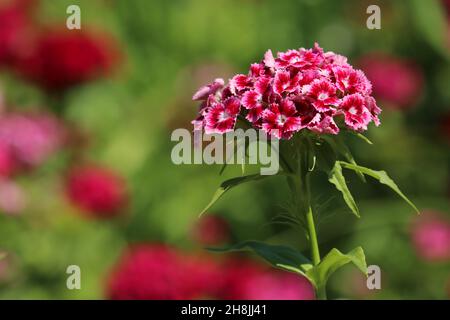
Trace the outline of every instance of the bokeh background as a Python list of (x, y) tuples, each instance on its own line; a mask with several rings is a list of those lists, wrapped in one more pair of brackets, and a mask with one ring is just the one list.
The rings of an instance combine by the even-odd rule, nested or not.
[[(250, 239), (290, 245), (308, 251), (302, 232), (271, 221), (288, 199), (283, 179), (272, 179), (243, 186), (227, 194), (200, 220), (198, 215), (222, 179), (240, 175), (240, 167), (230, 167), (219, 177), (220, 166), (177, 166), (172, 163), (170, 133), (177, 128), (189, 128), (199, 106), (190, 99), (197, 88), (217, 77), (227, 78), (246, 71), (250, 63), (259, 61), (268, 47), (275, 52), (300, 47), (313, 47), (315, 40), (325, 49), (349, 56), (350, 63), (363, 69), (373, 84), (376, 98), (383, 109), (381, 127), (366, 134), (375, 143), (371, 146), (356, 139), (349, 142), (357, 161), (374, 169), (386, 169), (422, 212), (420, 217), (386, 189), (374, 183), (362, 184), (355, 176), (348, 179), (362, 210), (361, 220), (351, 215), (326, 181), (317, 184), (317, 196), (325, 202), (319, 217), (319, 237), (323, 253), (334, 246), (346, 251), (360, 244), (365, 250), (368, 263), (381, 266), (382, 290), (367, 290), (364, 279), (350, 265), (333, 276), (329, 285), (330, 298), (383, 299), (450, 299), (450, 186), (449, 182), (450, 106), (450, 2), (434, 0), (382, 1), (350, 0), (346, 1), (190, 0), (84, 0), (1, 0), (0, 5), (0, 247), (0, 299), (180, 299), (187, 298), (236, 299), (313, 299), (310, 285), (303, 279), (271, 269), (250, 255), (219, 255), (206, 252), (203, 247), (228, 244)], [(74, 3), (80, 6), (82, 30), (66, 30), (66, 8)], [(66, 267), (77, 264), (81, 269), (81, 290), (66, 289)], [(381, 30), (368, 30), (366, 7), (376, 3), (381, 9)], [(330, 193), (336, 197), (327, 202)]]

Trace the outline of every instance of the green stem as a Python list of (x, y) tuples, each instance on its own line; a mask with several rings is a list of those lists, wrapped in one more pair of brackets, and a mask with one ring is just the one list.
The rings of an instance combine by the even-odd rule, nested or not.
[(314, 265), (318, 265), (320, 262), (320, 254), (318, 244), (317, 236), (315, 228), (314, 220), (312, 210), (310, 206), (307, 213), (306, 212), (306, 217), (308, 232), (310, 245), (311, 255), (312, 261)]
[[(308, 208), (306, 214), (306, 223), (308, 231), (308, 236), (310, 244), (311, 260), (315, 266), (319, 264), (321, 260), (316, 230), (312, 208), (311, 202), (310, 177), (311, 172), (307, 172), (305, 176), (305, 182), (306, 200), (308, 204)], [(325, 285), (321, 285), (315, 288), (316, 294), (317, 299), (322, 300), (327, 300)]]
[[(299, 167), (299, 172), (295, 172), (283, 156), (281, 157), (283, 169), (294, 176), (287, 177), (292, 186), (292, 190), (299, 200), (297, 203), (298, 209), (300, 214), (304, 215), (308, 240), (310, 245), (311, 259), (314, 266), (318, 265), (321, 260), (312, 207), (310, 177), (314, 169), (315, 159), (310, 157), (311, 155), (311, 151), (314, 148), (310, 140), (307, 140), (304, 157), (299, 159), (301, 164)], [(325, 285), (320, 285), (315, 288), (317, 300), (326, 300), (327, 298)], [(296, 180), (295, 175), (298, 175)]]
[(305, 183), (307, 207), (306, 218), (306, 222), (308, 231), (310, 246), (311, 255), (312, 261), (314, 265), (318, 265), (320, 262), (320, 255), (317, 237), (312, 209), (311, 202), (310, 179), (311, 172), (307, 172), (305, 176)]
[(325, 286), (320, 286), (322, 287), (316, 288), (316, 296), (318, 300), (327, 300), (327, 297), (326, 290)]

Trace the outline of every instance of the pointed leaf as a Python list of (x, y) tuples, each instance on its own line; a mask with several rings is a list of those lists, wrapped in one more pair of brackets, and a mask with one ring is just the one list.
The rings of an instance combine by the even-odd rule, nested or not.
[(344, 254), (338, 250), (334, 248), (328, 253), (318, 265), (314, 267), (307, 271), (307, 275), (309, 279), (311, 279), (316, 288), (325, 287), (326, 284), (330, 276), (336, 271), (343, 266), (349, 263), (353, 263), (358, 269), (366, 275), (367, 275), (367, 267), (365, 259), (364, 250), (360, 247), (356, 248), (347, 254)]
[(260, 180), (271, 176), (269, 175), (265, 175), (254, 174), (250, 175), (244, 176), (230, 179), (223, 182), (214, 194), (211, 200), (207, 206), (201, 211), (200, 216), (204, 214), (215, 202), (223, 196), (223, 194), (232, 188), (241, 184), (252, 181)]
[(336, 161), (334, 166), (330, 173), (329, 182), (335, 185), (336, 189), (340, 191), (346, 204), (357, 217), (360, 217), (359, 210), (353, 197), (350, 191), (347, 186), (345, 179), (342, 173), (342, 168), (339, 161)]
[(365, 136), (364, 135), (360, 133), (356, 133), (352, 131), (350, 132), (365, 142), (370, 145), (373, 145), (373, 142)]
[(247, 241), (225, 248), (208, 248), (208, 250), (217, 252), (246, 251), (250, 250), (267, 261), (275, 267), (298, 273), (305, 275), (305, 272), (312, 267), (311, 262), (299, 252), (290, 247), (279, 245), (272, 245), (256, 241)]
[(225, 162), (222, 166), (219, 172), (219, 175), (222, 175), (225, 170), (227, 166), (227, 162)]
[[(339, 153), (349, 162), (356, 165), (357, 164), (350, 150), (340, 136), (333, 137), (329, 136), (324, 136), (324, 138), (337, 153)], [(356, 173), (360, 179), (364, 182), (366, 182), (365, 178), (363, 174), (359, 172), (356, 172)]]
[(416, 206), (407, 198), (395, 183), (388, 175), (385, 171), (378, 171), (357, 165), (341, 161), (340, 162), (342, 167), (353, 170), (353, 171), (357, 171), (370, 176), (378, 180), (382, 184), (386, 185), (394, 191), (406, 202), (418, 213), (420, 213)]

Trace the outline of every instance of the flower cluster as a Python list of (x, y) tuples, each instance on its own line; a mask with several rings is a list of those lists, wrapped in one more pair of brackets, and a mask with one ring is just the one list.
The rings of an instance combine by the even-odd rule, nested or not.
[(311, 284), (305, 278), (295, 275), (268, 269), (255, 262), (240, 258), (233, 258), (223, 261), (214, 260), (207, 256), (201, 256), (184, 253), (166, 245), (154, 244), (149, 243), (136, 245), (127, 250), (113, 269), (108, 280), (106, 294), (109, 299), (144, 299), (155, 300), (166, 299), (170, 300), (193, 299), (201, 299), (266, 300), (299, 300), (314, 299), (314, 291)]
[(279, 138), (288, 139), (295, 133), (303, 129), (307, 129), (317, 133), (338, 134), (339, 128), (336, 122), (337, 117), (342, 117), (344, 126), (350, 130), (365, 131), (372, 120), (378, 126), (380, 122), (378, 116), (381, 111), (371, 94), (372, 90), (371, 84), (362, 71), (354, 69), (343, 56), (330, 52), (324, 52), (316, 43), (314, 48), (310, 49), (289, 50), (285, 52), (278, 52), (276, 59), (269, 49), (261, 62), (252, 64), (248, 74), (236, 74), (226, 85), (223, 79), (217, 79), (212, 83), (199, 89), (193, 96), (193, 100), (202, 101), (198, 118), (193, 121), (194, 130), (204, 129), (207, 134), (228, 132), (234, 129), (238, 117), (245, 118), (255, 128), (260, 129)]

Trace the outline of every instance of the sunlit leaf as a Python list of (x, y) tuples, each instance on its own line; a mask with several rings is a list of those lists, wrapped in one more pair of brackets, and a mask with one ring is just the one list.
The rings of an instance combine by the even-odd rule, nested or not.
[(337, 160), (334, 166), (330, 173), (329, 182), (335, 185), (336, 189), (340, 191), (346, 204), (357, 217), (360, 217), (359, 210), (353, 197), (346, 183), (346, 181), (342, 173), (342, 168), (339, 162)]
[(407, 198), (392, 179), (388, 175), (385, 171), (378, 171), (357, 165), (341, 161), (340, 162), (341, 166), (345, 168), (360, 172), (364, 174), (372, 177), (378, 180), (382, 184), (386, 185), (394, 191), (406, 202), (418, 213), (420, 213), (416, 206)]
[(365, 259), (364, 250), (360, 247), (358, 247), (346, 254), (345, 254), (334, 248), (326, 255), (318, 265), (310, 269), (306, 273), (307, 277), (312, 281), (316, 288), (325, 287), (328, 280), (331, 275), (340, 268), (349, 263), (353, 263), (360, 271), (367, 275), (367, 267)]

